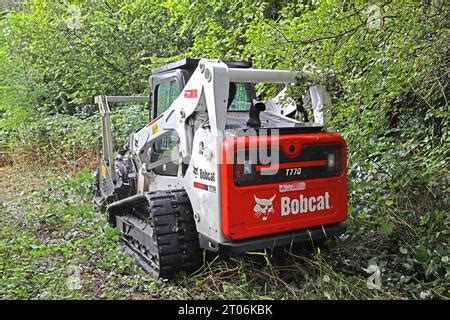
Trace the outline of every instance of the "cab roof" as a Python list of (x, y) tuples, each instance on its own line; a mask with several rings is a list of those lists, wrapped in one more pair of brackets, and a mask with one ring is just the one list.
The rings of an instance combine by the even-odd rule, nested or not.
[[(185, 58), (181, 60), (164, 65), (158, 68), (153, 69), (152, 72), (153, 75), (162, 73), (168, 71), (178, 69), (182, 69), (192, 71), (196, 69), (199, 63), (200, 59)], [(249, 62), (227, 61), (223, 61), (228, 67), (235, 68), (251, 68), (253, 63)]]

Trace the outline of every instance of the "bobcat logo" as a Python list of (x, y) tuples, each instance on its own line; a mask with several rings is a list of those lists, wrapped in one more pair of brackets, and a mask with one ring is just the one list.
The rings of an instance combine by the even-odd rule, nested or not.
[(193, 173), (196, 178), (198, 174), (198, 169), (200, 168), (193, 166)]
[(276, 195), (273, 196), (269, 199), (261, 199), (255, 196), (254, 194), (254, 198), (256, 203), (254, 207), (255, 217), (258, 218), (261, 216), (263, 221), (267, 220), (267, 218), (269, 214), (274, 212), (273, 203), (274, 198), (275, 199)]

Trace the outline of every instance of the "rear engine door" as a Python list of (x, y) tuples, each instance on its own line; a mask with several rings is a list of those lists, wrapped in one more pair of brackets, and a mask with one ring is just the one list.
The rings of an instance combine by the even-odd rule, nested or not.
[[(225, 237), (236, 240), (285, 232), (341, 222), (346, 219), (347, 209), (346, 145), (344, 139), (337, 134), (327, 133), (307, 133), (305, 134), (290, 134), (275, 136), (245, 136), (228, 138), (224, 144), (221, 170), (222, 210), (222, 231)], [(254, 146), (261, 146), (260, 142), (278, 154), (278, 163), (261, 163), (258, 150), (257, 161), (240, 161), (236, 158), (240, 148), (245, 150), (245, 159)], [(235, 152), (235, 158), (232, 164), (226, 162), (230, 152)]]

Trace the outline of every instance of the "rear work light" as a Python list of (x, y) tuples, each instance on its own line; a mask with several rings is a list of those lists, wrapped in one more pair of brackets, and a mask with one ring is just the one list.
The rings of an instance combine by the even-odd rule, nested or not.
[(329, 155), (328, 153), (327, 162), (327, 167), (330, 168), (334, 168), (336, 164), (336, 154), (334, 153), (330, 153)]
[(342, 173), (343, 169), (342, 149), (340, 148), (339, 148), (332, 151), (327, 154), (327, 169), (328, 173), (332, 176), (340, 175)]
[(238, 164), (235, 165), (235, 181), (238, 182), (244, 182), (253, 181), (255, 178), (255, 165), (253, 164), (249, 161), (244, 161), (244, 163)]
[(252, 164), (248, 161), (246, 161), (245, 163), (244, 161), (243, 167), (243, 171), (244, 175), (249, 175), (253, 174), (253, 168)]

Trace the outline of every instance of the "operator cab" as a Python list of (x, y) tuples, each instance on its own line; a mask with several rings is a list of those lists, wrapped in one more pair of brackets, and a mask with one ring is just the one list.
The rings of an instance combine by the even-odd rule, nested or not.
[[(320, 132), (324, 126), (320, 124), (308, 122), (308, 118), (303, 107), (308, 101), (302, 100), (298, 107), (294, 101), (288, 108), (274, 111), (272, 105), (279, 105), (279, 100), (284, 98), (277, 97), (265, 103), (256, 100), (257, 96), (255, 83), (231, 82), (229, 86), (229, 99), (227, 105), (227, 112), (226, 129), (230, 131), (235, 131), (236, 129), (261, 128), (295, 128), (304, 132)], [(149, 80), (151, 91), (151, 101), (150, 118), (155, 119), (170, 107), (173, 101), (178, 97), (196, 69), (199, 63), (200, 59), (195, 59), (187, 58), (163, 66), (152, 70), (152, 75)], [(242, 62), (230, 61), (224, 63), (231, 68), (252, 68), (252, 62)], [(296, 114), (303, 114), (303, 121), (295, 121)]]
[[(200, 59), (196, 59), (186, 58), (152, 70), (152, 75), (149, 80), (151, 91), (153, 94), (151, 98), (151, 118), (153, 119), (157, 117), (169, 108), (171, 104), (179, 95), (197, 67)], [(234, 83), (229, 87), (234, 89), (234, 98), (229, 105), (229, 111), (244, 111), (248, 112), (252, 99), (256, 98), (256, 92), (253, 84), (245, 83)], [(229, 68), (251, 68), (251, 62), (224, 62)]]
[[(151, 91), (151, 98), (150, 119), (155, 119), (168, 109), (169, 109), (173, 101), (178, 97), (196, 69), (199, 63), (200, 59), (195, 59), (187, 58), (182, 60), (168, 64), (152, 70), (152, 74), (149, 79)], [(255, 89), (253, 84), (245, 83), (232, 83), (230, 86), (230, 91), (234, 89), (233, 96), (228, 107), (228, 111), (239, 111), (246, 117), (250, 108), (252, 99), (256, 97)], [(171, 131), (170, 134), (163, 136), (154, 142), (151, 151), (150, 160), (153, 164), (158, 161), (162, 161), (168, 157), (178, 145), (179, 138), (175, 131)], [(152, 170), (156, 175), (168, 177), (175, 177), (178, 175), (179, 165), (174, 162), (168, 162)], [(253, 65), (249, 62), (224, 62), (229, 68), (249, 68)]]

